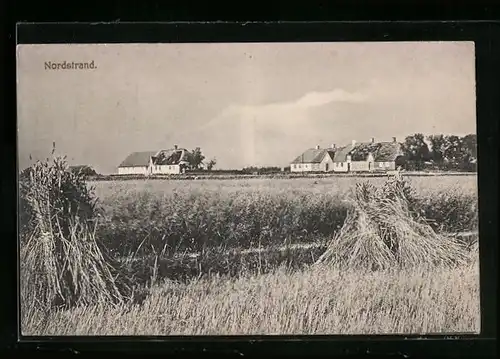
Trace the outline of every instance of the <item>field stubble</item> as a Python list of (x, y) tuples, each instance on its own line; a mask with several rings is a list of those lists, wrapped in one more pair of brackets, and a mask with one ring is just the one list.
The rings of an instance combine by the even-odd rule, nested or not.
[(307, 334), (408, 334), (478, 332), (480, 328), (479, 285), (478, 262), (456, 269), (438, 268), (434, 271), (423, 270), (371, 272), (341, 271), (327, 266), (290, 272), (281, 266), (268, 274), (243, 276), (236, 278), (214, 276), (184, 283), (169, 281), (153, 286), (149, 295), (142, 304), (115, 307), (103, 306), (85, 306), (68, 311), (54, 312), (44, 322), (41, 313), (34, 313), (26, 329), (26, 334), (32, 332), (50, 335), (232, 335)]

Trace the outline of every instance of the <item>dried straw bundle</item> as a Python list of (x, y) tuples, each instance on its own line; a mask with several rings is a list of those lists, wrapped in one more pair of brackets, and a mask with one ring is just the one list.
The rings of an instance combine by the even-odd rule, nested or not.
[(352, 208), (349, 212), (342, 228), (335, 236), (325, 253), (318, 259), (317, 264), (326, 263), (340, 267), (349, 268), (359, 268), (373, 270), (395, 268), (402, 268), (441, 265), (450, 266), (466, 262), (468, 258), (467, 252), (462, 244), (455, 239), (443, 236), (435, 232), (418, 213), (418, 206), (412, 189), (404, 179), (395, 178), (387, 181), (380, 189), (367, 182), (356, 184)]
[(21, 180), (21, 210), (30, 215), (23, 218), (30, 221), (30, 225), (24, 225), (31, 230), (21, 234), (21, 285), (22, 305), (35, 306), (41, 309), (48, 309), (61, 306), (68, 307), (75, 305), (104, 302), (122, 303), (130, 292), (130, 287), (114, 266), (112, 261), (98, 244), (95, 237), (97, 209), (92, 190), (88, 188), (82, 176), (69, 170), (63, 158), (55, 158), (53, 162), (38, 162), (30, 168), (29, 175)]

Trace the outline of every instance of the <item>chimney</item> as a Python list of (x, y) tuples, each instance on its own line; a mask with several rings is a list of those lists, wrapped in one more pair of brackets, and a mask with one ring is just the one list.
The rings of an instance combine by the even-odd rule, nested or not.
[(336, 145), (335, 144), (331, 144), (331, 149), (336, 149)]
[(392, 138), (394, 143), (397, 142), (396, 137), (394, 137)]
[(177, 150), (178, 148), (178, 146), (176, 145), (174, 145), (174, 149)]
[(371, 138), (371, 143), (374, 143), (375, 141), (374, 137)]
[(352, 146), (355, 146), (356, 142), (356, 140), (352, 140)]
[(316, 147), (317, 150), (321, 148), (320, 147), (318, 144)]

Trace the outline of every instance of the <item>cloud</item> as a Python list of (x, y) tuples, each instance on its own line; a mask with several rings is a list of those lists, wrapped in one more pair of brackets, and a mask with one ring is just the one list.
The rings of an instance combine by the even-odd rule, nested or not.
[(270, 104), (258, 106), (242, 106), (247, 110), (259, 111), (264, 110), (305, 110), (338, 102), (349, 103), (363, 102), (366, 98), (361, 92), (349, 92), (342, 89), (335, 89), (335, 90), (323, 92), (314, 91), (306, 93), (302, 96), (294, 101), (282, 102), (278, 102)]
[(342, 89), (336, 89), (332, 91), (322, 92), (313, 91), (306, 93), (298, 99), (291, 101), (278, 102), (261, 105), (241, 105), (233, 104), (223, 109), (220, 114), (204, 125), (202, 129), (209, 128), (219, 124), (224, 123), (229, 119), (251, 119), (264, 122), (264, 123), (278, 125), (283, 122), (290, 122), (304, 120), (308, 120), (307, 111), (311, 109), (335, 103), (359, 103), (366, 100), (366, 95), (360, 92), (355, 93), (346, 91)]
[(320, 106), (328, 104), (334, 102), (361, 102), (365, 100), (365, 96), (360, 93), (351, 93), (341, 89), (337, 89), (329, 92), (310, 92), (306, 94), (297, 101), (292, 104), (302, 108), (307, 108)]

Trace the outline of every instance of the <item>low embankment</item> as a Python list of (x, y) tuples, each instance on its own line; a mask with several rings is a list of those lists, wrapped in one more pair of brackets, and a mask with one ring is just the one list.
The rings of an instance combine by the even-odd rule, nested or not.
[[(307, 172), (303, 173), (281, 172), (255, 174), (238, 171), (202, 171), (198, 172), (190, 172), (183, 174), (159, 175), (121, 175), (115, 174), (91, 176), (87, 177), (89, 181), (118, 181), (173, 180), (205, 180), (209, 179), (214, 180), (255, 179), (290, 179), (313, 178), (386, 178), (389, 174), (383, 171), (376, 172), (327, 173), (323, 172)], [(408, 171), (402, 173), (406, 176), (410, 177), (447, 176), (477, 176), (477, 172), (455, 171)]]

